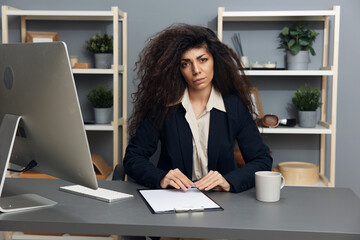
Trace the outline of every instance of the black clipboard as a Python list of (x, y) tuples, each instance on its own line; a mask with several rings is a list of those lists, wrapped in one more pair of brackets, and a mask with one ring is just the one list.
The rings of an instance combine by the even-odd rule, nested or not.
[(170, 213), (199, 212), (206, 211), (218, 211), (224, 210), (223, 208), (207, 195), (203, 192), (195, 188), (191, 188), (190, 190), (184, 191), (180, 189), (139, 189), (137, 190), (144, 201), (150, 210), (153, 214)]

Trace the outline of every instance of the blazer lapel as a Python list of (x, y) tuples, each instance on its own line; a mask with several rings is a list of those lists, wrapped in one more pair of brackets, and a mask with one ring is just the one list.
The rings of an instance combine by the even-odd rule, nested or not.
[(223, 112), (215, 109), (212, 109), (210, 113), (210, 125), (209, 129), (208, 150), (208, 170), (213, 170), (217, 169), (217, 163), (221, 144), (219, 144), (220, 139), (224, 139), (223, 135), (228, 133), (227, 132), (226, 113)]
[(191, 130), (185, 118), (184, 114), (184, 109), (180, 105), (178, 111), (177, 109), (176, 117), (177, 129), (181, 148), (181, 152), (183, 161), (185, 168), (185, 173), (190, 180), (192, 177), (192, 170), (193, 154), (193, 150), (192, 135)]

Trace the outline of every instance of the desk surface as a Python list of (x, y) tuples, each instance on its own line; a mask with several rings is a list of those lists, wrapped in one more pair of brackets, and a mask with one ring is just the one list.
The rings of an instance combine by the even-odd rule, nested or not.
[(152, 214), (136, 191), (140, 186), (131, 182), (113, 181), (99, 181), (101, 187), (133, 194), (134, 198), (124, 199), (118, 202), (109, 204), (108, 203), (63, 192), (58, 190), (59, 186), (72, 185), (61, 180), (43, 179), (6, 179), (3, 195), (7, 196), (24, 193), (35, 193), (58, 202), (57, 206), (13, 213), (0, 213), (0, 231), (23, 231), (73, 233), (104, 234), (134, 235), (207, 238), (260, 239), (328, 239), (360, 239), (360, 200), (350, 189), (342, 188), (322, 188), (286, 187), (282, 190), (280, 201), (275, 203), (263, 203), (255, 200), (255, 189), (240, 193), (212, 192), (208, 195), (223, 207), (224, 211), (201, 212), (169, 214)]

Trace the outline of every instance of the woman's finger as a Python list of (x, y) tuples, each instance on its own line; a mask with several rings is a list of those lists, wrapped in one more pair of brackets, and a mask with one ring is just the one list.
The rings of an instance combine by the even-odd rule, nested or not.
[(217, 171), (209, 171), (208, 174), (201, 179), (195, 183), (195, 186), (201, 190), (205, 189), (207, 187), (214, 182), (218, 178), (220, 174), (217, 173)]
[(193, 182), (189, 179), (178, 169), (172, 169), (174, 170), (170, 170), (165, 177), (161, 180), (160, 185), (162, 188), (166, 188), (170, 186), (171, 186), (177, 189), (181, 189), (180, 188), (185, 191), (193, 185)]
[(195, 185), (199, 190), (203, 190), (207, 191), (212, 190), (217, 190), (230, 191), (230, 185), (222, 175), (217, 171), (209, 171), (209, 173), (200, 180), (199, 181), (195, 183)]
[(190, 188), (194, 183), (183, 173), (177, 168), (175, 170), (174, 168), (175, 179), (176, 179), (180, 180), (182, 184), (183, 184), (188, 188)]

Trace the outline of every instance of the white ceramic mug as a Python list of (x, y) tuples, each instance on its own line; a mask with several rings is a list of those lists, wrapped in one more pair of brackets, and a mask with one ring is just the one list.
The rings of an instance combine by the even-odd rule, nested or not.
[(279, 201), (280, 197), (280, 190), (284, 187), (285, 183), (285, 180), (283, 176), (279, 172), (267, 171), (259, 171), (255, 173), (256, 199), (263, 202), (274, 202)]

